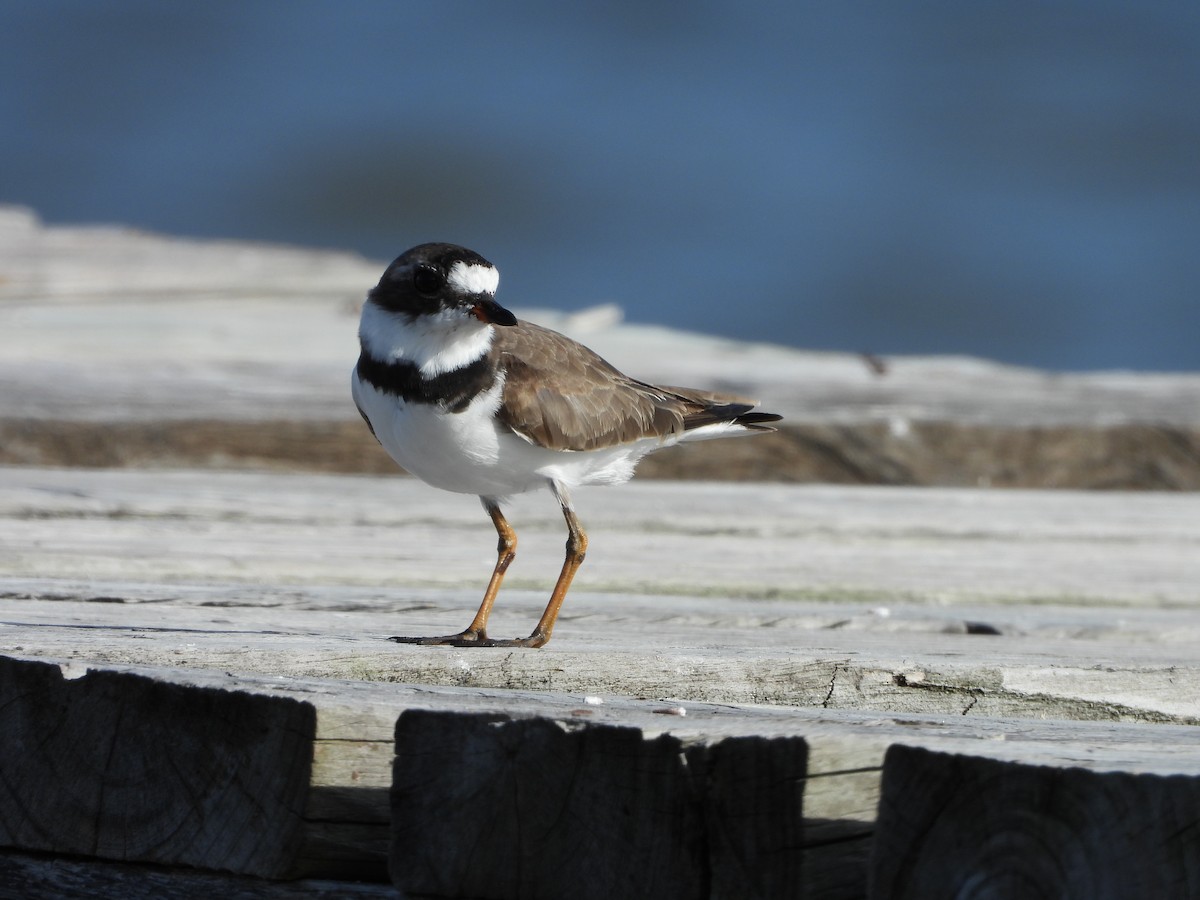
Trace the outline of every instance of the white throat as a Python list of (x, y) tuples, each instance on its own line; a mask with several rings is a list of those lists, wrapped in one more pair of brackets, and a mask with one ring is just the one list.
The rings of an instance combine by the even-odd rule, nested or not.
[(493, 327), (457, 309), (442, 310), (434, 314), (418, 316), (410, 321), (405, 315), (387, 311), (368, 299), (363, 305), (358, 334), (363, 347), (371, 357), (382, 362), (407, 361), (416, 365), (423, 376), (432, 377), (464, 367), (488, 353), (493, 339)]

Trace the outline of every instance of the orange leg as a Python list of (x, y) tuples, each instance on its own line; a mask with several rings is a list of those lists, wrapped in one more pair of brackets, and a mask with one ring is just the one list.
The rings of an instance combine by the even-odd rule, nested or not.
[(568, 590), (577, 571), (584, 560), (588, 543), (587, 536), (577, 520), (565, 487), (551, 481), (551, 487), (560, 504), (568, 529), (565, 559), (549, 601), (542, 616), (528, 638), (489, 642), (494, 646), (541, 647), (549, 641), (558, 615)]
[(577, 571), (584, 560), (588, 543), (586, 535), (569, 505), (565, 504), (562, 507), (569, 531), (566, 547), (566, 554), (563, 566), (545, 610), (531, 635), (527, 638), (511, 642), (514, 646), (541, 647), (549, 641), (558, 615), (568, 590)]
[(505, 573), (515, 557), (518, 536), (504, 517), (498, 504), (485, 499), (484, 504), (498, 534), (497, 560), (480, 606), (470, 625), (458, 634), (435, 637), (404, 637), (398, 636), (390, 638), (393, 642), (432, 645), (479, 646), (493, 646), (497, 644), (486, 636), (486, 625)]
[(487, 638), (486, 625), (505, 573), (515, 556), (517, 536), (504, 517), (497, 503), (485, 499), (484, 504), (496, 528), (499, 537), (497, 562), (478, 611), (471, 624), (463, 631), (457, 634), (438, 637), (391, 637), (394, 642), (427, 645), (449, 645), (463, 647), (541, 647), (549, 641), (558, 615), (573, 579), (585, 557), (588, 541), (586, 534), (580, 525), (564, 489), (555, 484), (551, 486), (560, 503), (568, 529), (565, 560), (545, 610), (529, 638), (502, 640)]

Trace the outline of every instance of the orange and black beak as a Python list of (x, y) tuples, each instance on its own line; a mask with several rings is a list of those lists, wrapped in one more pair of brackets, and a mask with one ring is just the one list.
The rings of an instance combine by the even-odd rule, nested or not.
[(517, 320), (513, 313), (492, 300), (480, 300), (473, 304), (470, 309), (471, 314), (476, 318), (485, 323), (503, 326), (512, 326), (517, 324)]

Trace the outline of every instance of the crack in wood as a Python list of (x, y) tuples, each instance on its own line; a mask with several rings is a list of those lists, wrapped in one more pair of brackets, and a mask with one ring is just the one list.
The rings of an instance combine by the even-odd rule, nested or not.
[(828, 690), (824, 699), (820, 705), (824, 708), (829, 708), (836, 686), (839, 671), (843, 665), (837, 662), (833, 667), (828, 686)]

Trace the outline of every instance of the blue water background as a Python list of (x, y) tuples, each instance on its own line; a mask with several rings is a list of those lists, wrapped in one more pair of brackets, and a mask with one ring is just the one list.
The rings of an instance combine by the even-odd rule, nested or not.
[(605, 301), (622, 304), (629, 320), (808, 348), (897, 353), (963, 353), (1054, 369), (1200, 370), (1200, 2), (1171, 2), (665, 3), (533, 3), (234, 0), (204, 1), (8, 0), (0, 5), (0, 202), (32, 206), (48, 223), (119, 223), (181, 235), (259, 239), (354, 250), (385, 261), (415, 242), (439, 238), (468, 244), (500, 265), (502, 302), (575, 310)]

